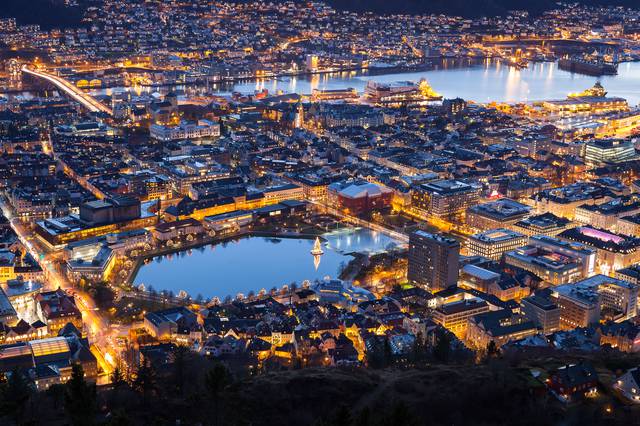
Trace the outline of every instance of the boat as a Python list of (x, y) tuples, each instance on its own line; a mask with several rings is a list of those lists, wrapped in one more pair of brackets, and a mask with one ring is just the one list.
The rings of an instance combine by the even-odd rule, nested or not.
[(618, 71), (618, 66), (616, 62), (608, 62), (598, 59), (592, 59), (576, 57), (571, 57), (567, 58), (563, 58), (558, 61), (558, 67), (563, 70), (576, 73), (594, 76), (611, 75), (616, 75)]
[(310, 251), (312, 255), (316, 256), (323, 255), (324, 253), (321, 246), (321, 242), (318, 236), (316, 239), (313, 247), (311, 251)]

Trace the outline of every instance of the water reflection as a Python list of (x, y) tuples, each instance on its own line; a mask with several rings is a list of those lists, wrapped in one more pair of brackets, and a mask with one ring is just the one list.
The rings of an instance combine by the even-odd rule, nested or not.
[(337, 277), (339, 270), (353, 258), (348, 253), (361, 252), (380, 252), (395, 246), (396, 241), (385, 235), (366, 229), (358, 228), (331, 232), (323, 235), (324, 242), (322, 246), (324, 254), (320, 256), (313, 256), (310, 252), (314, 244), (314, 240), (303, 239), (250, 237), (212, 246), (210, 250), (192, 250), (190, 255), (170, 255), (156, 258), (154, 262), (142, 265), (134, 281), (134, 285), (144, 284), (148, 289), (149, 285), (157, 289), (176, 291), (184, 290), (191, 295), (203, 294), (208, 297), (234, 295), (239, 292), (246, 293), (263, 288), (279, 287), (294, 282), (300, 284), (305, 280), (321, 279), (326, 276)]
[[(234, 91), (249, 93), (267, 88), (271, 94), (280, 91), (292, 93), (310, 94), (313, 89), (343, 89), (351, 87), (362, 92), (368, 79), (383, 82), (392, 82), (400, 80), (419, 80), (425, 77), (437, 92), (448, 98), (458, 96), (479, 102), (500, 101), (514, 102), (564, 98), (568, 93), (581, 91), (593, 85), (597, 80), (601, 80), (611, 96), (619, 96), (627, 98), (633, 106), (640, 103), (640, 62), (624, 63), (619, 66), (618, 76), (604, 76), (600, 78), (570, 73), (559, 69), (556, 63), (530, 63), (528, 68), (519, 70), (495, 60), (469, 61), (458, 61), (446, 60), (436, 69), (419, 72), (380, 74), (375, 75), (365, 72), (352, 72), (256, 80), (231, 84), (210, 85), (211, 89), (219, 94), (227, 95)], [(202, 86), (177, 86), (173, 88), (167, 87), (147, 87), (140, 89), (143, 93), (164, 92), (175, 89), (191, 93), (201, 92)], [(91, 90), (94, 95), (106, 94), (108, 89)]]

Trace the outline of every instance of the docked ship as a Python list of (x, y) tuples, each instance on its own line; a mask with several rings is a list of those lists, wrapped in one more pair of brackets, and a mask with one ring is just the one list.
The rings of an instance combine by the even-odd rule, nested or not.
[(559, 69), (575, 73), (583, 74), (592, 76), (613, 75), (617, 75), (618, 66), (616, 62), (608, 62), (601, 59), (590, 59), (582, 57), (569, 57), (560, 59), (558, 62)]
[(438, 101), (442, 101), (442, 96), (435, 92), (425, 79), (421, 79), (418, 83), (411, 81), (401, 81), (393, 83), (382, 83), (369, 80), (366, 85), (364, 95), (365, 99), (374, 104), (379, 105), (389, 105), (412, 104), (425, 102)]

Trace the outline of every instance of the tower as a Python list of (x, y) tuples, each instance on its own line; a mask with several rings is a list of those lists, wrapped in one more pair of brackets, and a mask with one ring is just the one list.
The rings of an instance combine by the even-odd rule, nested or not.
[(20, 88), (22, 84), (22, 71), (20, 62), (14, 58), (8, 61), (6, 67), (7, 71), (9, 75), (9, 83), (12, 88)]
[(294, 123), (294, 127), (297, 128), (302, 128), (304, 124), (304, 107), (301, 101), (300, 103), (299, 101), (295, 115)]

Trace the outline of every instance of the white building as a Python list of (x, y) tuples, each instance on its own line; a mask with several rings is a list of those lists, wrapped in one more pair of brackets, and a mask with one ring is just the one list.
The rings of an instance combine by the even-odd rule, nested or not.
[(155, 124), (150, 126), (150, 136), (155, 139), (162, 141), (171, 141), (185, 139), (212, 138), (220, 137), (220, 124), (209, 120), (200, 119), (197, 123), (189, 123), (183, 122), (177, 126), (167, 126)]

